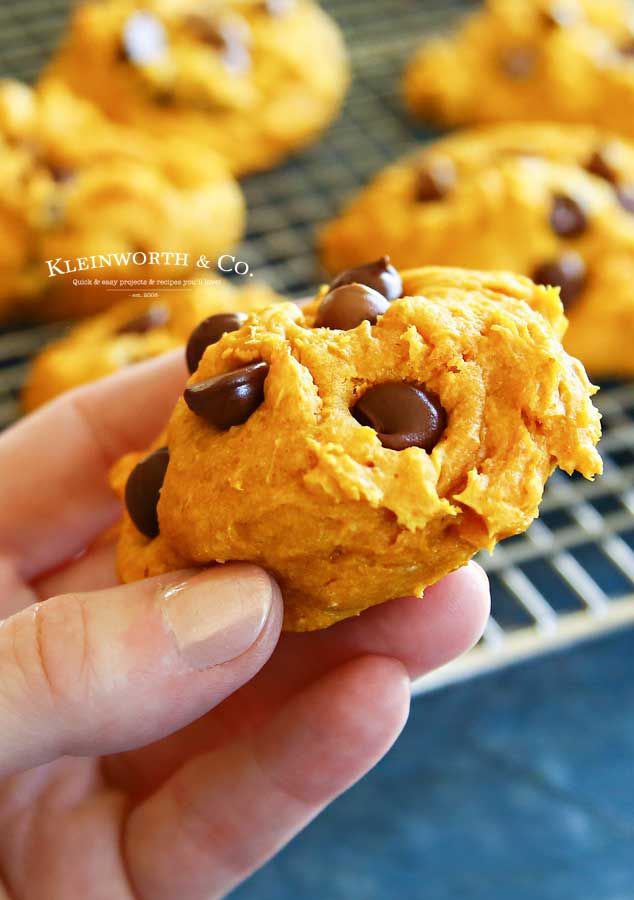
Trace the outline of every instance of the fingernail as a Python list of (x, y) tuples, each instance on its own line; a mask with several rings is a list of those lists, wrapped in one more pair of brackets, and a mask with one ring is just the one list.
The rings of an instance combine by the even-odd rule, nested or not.
[(467, 565), (470, 571), (474, 574), (481, 584), (486, 590), (488, 593), (490, 590), (490, 585), (488, 577), (484, 569), (476, 562), (474, 560), (470, 560)]
[(270, 612), (273, 596), (273, 583), (265, 571), (249, 565), (232, 565), (212, 569), (188, 579), (185, 583), (167, 588), (161, 599), (165, 620), (176, 641), (181, 656), (192, 668), (204, 670), (236, 658), (248, 650), (260, 635)]

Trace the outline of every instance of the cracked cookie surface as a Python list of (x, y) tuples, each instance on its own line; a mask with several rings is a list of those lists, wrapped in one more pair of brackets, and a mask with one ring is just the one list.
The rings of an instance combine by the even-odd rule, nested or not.
[(631, 287), (634, 282), (634, 145), (593, 127), (512, 123), (459, 132), (429, 145), (383, 170), (321, 234), (321, 255), (327, 269), (333, 272), (379, 253), (389, 253), (395, 265), (409, 266), (417, 262), (514, 271), (560, 288), (570, 326), (563, 341), (570, 354), (579, 357), (592, 376), (633, 375), (634, 361), (630, 349), (634, 336), (634, 298)]
[[(262, 564), (279, 578), (285, 601), (285, 629), (320, 629), (393, 597), (415, 594), (503, 538), (525, 530), (536, 515), (546, 480), (556, 466), (591, 478), (602, 469), (595, 445), (600, 435), (599, 416), (590, 399), (593, 390), (580, 363), (567, 355), (559, 342), (566, 323), (556, 291), (510, 275), (431, 267), (398, 273), (380, 259), (325, 288), (305, 310), (287, 304), (252, 315), (244, 326), (208, 347), (166, 429), (151, 449), (160, 455), (146, 467), (165, 476), (162, 485), (148, 480), (143, 509), (141, 454), (126, 455), (113, 469), (112, 484), (122, 498), (134, 471), (134, 501), (124, 516), (118, 554), (119, 573), (125, 582), (185, 566), (239, 559)], [(333, 327), (335, 315), (348, 317), (345, 329)], [(377, 312), (380, 292), (386, 302), (383, 312)]]

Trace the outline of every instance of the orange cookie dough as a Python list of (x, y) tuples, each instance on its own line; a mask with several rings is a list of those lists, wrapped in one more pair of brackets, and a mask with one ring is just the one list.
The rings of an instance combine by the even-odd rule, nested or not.
[[(76, 280), (158, 277), (167, 279), (184, 276), (189, 270), (178, 264), (177, 253), (188, 253), (193, 267), (199, 255), (225, 253), (241, 238), (244, 222), (244, 204), (241, 191), (219, 156), (201, 147), (193, 153), (191, 143), (176, 136), (157, 141), (132, 129), (108, 121), (95, 107), (71, 94), (61, 83), (50, 82), (38, 92), (16, 81), (2, 81), (0, 91), (0, 316), (12, 313), (39, 318), (62, 318), (86, 315), (112, 304), (118, 295), (98, 286), (72, 284)], [(76, 258), (121, 253), (120, 262), (103, 269), (50, 277), (47, 260), (64, 267), (67, 258), (76, 269)], [(149, 263), (151, 251), (161, 254), (161, 267)], [(129, 254), (137, 254), (134, 265), (124, 263)]]
[(125, 582), (185, 566), (240, 559), (264, 565), (280, 580), (285, 602), (285, 629), (298, 631), (323, 628), (396, 596), (421, 594), (424, 588), (467, 562), (477, 551), (526, 529), (537, 514), (546, 480), (556, 466), (591, 478), (602, 470), (596, 447), (600, 434), (599, 414), (589, 399), (594, 392), (580, 363), (566, 354), (559, 341), (566, 324), (556, 291), (510, 275), (437, 267), (398, 272), (381, 260), (340, 276), (303, 310), (287, 303), (253, 315), (243, 327), (209, 346), (152, 455), (128, 454), (113, 469), (112, 484), (126, 503), (118, 554), (119, 573)]
[(343, 40), (335, 23), (311, 0), (224, 0), (214, 3), (203, 0), (98, 0), (79, 7), (73, 17), (68, 36), (49, 72), (66, 80), (74, 90), (100, 105), (111, 117), (162, 136), (175, 133), (206, 144), (224, 156), (237, 175), (271, 167), (293, 151), (311, 142), (336, 117), (349, 82), (348, 64)]
[(634, 292), (634, 145), (591, 127), (536, 124), (505, 124), (461, 132), (430, 145), (382, 171), (321, 234), (321, 256), (331, 272), (381, 253), (389, 253), (395, 265), (410, 266), (417, 262), (514, 271), (560, 287), (569, 322), (564, 345), (595, 376), (634, 375)]
[(197, 287), (187, 292), (167, 293), (161, 298), (144, 300), (130, 299), (123, 300), (104, 312), (77, 325), (65, 336), (45, 348), (35, 359), (23, 390), (22, 399), (24, 410), (30, 411), (66, 391), (113, 373), (124, 367), (156, 356), (184, 345), (194, 328), (206, 317), (220, 313), (249, 312), (283, 300), (262, 283), (238, 290), (225, 280), (213, 285)]
[(33, 117), (33, 96), (28, 87), (12, 81), (0, 81), (0, 320), (7, 318), (15, 311), (19, 298), (34, 296), (41, 287), (44, 274), (43, 263), (33, 248), (36, 221), (45, 217), (48, 211), (48, 201), (54, 192), (55, 174), (37, 162), (30, 139)]
[(631, 0), (488, 0), (484, 7), (468, 17), (453, 36), (435, 38), (423, 45), (406, 72), (404, 87), (407, 105), (417, 115), (449, 124), (483, 123), (510, 120), (551, 120), (570, 123), (591, 123), (634, 138), (634, 30)]

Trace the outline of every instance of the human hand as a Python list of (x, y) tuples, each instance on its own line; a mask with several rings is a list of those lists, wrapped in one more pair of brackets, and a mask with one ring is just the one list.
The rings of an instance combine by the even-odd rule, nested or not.
[(273, 854), (325, 806), (372, 767), (394, 742), (407, 717), (410, 679), (439, 666), (470, 647), (481, 633), (488, 611), (488, 587), (482, 570), (472, 564), (426, 591), (424, 601), (408, 598), (392, 601), (320, 633), (280, 635), (283, 608), (276, 584), (263, 571), (245, 563), (175, 574), (117, 587), (112, 544), (90, 545), (120, 514), (105, 479), (111, 463), (127, 450), (143, 448), (164, 424), (186, 378), (181, 352), (133, 368), (57, 400), (0, 437), (0, 682), (0, 900), (202, 900), (221, 896)]

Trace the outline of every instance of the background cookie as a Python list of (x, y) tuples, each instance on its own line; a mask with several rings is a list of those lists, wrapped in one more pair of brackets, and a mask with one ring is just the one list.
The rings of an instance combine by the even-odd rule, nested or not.
[(110, 374), (125, 366), (156, 356), (185, 344), (192, 331), (207, 317), (221, 313), (246, 312), (283, 300), (262, 283), (239, 290), (227, 282), (219, 280), (217, 284), (166, 295), (162, 298), (144, 300), (126, 299), (104, 312), (75, 326), (68, 335), (47, 347), (34, 361), (22, 393), (23, 408), (29, 411), (65, 391)]
[[(72, 286), (72, 275), (50, 278), (45, 261), (102, 255), (165, 252), (172, 254), (160, 270), (162, 278), (183, 277), (184, 269), (176, 264), (175, 252), (188, 252), (195, 263), (197, 255), (226, 252), (241, 238), (244, 220), (244, 205), (240, 189), (218, 156), (202, 148), (193, 153), (191, 144), (172, 135), (158, 141), (132, 129), (107, 121), (96, 108), (71, 94), (63, 84), (50, 82), (38, 92), (11, 80), (0, 83), (0, 153), (4, 158), (0, 207), (0, 309), (3, 296), (23, 315), (45, 318), (83, 316), (111, 304), (117, 295), (100, 288)], [(97, 273), (104, 278), (147, 277), (153, 270), (149, 264), (130, 266), (115, 264)]]
[(235, 174), (270, 167), (292, 151), (313, 140), (338, 112), (349, 79), (344, 44), (336, 24), (311, 0), (226, 0), (212, 5), (206, 0), (109, 0), (80, 6), (73, 17), (68, 38), (49, 71), (66, 80), (74, 90), (100, 105), (111, 117), (158, 134), (177, 133), (185, 139), (198, 140), (224, 155)]
[(553, 120), (602, 126), (634, 138), (634, 121), (631, 112), (634, 102), (634, 31), (631, 0), (489, 0), (483, 9), (468, 17), (453, 36), (431, 40), (423, 46), (407, 70), (404, 85), (407, 104), (414, 114), (451, 124), (482, 123), (506, 120)]
[(119, 571), (125, 581), (163, 572), (174, 566), (240, 559), (261, 563), (279, 578), (285, 601), (285, 628), (295, 630), (322, 628), (392, 597), (414, 594), (465, 563), (478, 550), (526, 529), (536, 514), (546, 480), (556, 465), (591, 477), (602, 468), (595, 446), (600, 434), (599, 417), (589, 399), (593, 391), (580, 364), (564, 353), (559, 340), (565, 321), (555, 292), (511, 276), (435, 268), (403, 272), (378, 264), (341, 276), (304, 311), (286, 304), (253, 315), (247, 324), (208, 348), (152, 457), (126, 456), (113, 471), (113, 483), (128, 505), (119, 548)]
[(0, 319), (4, 319), (16, 309), (19, 299), (33, 296), (40, 290), (44, 275), (43, 262), (34, 251), (34, 219), (43, 215), (48, 201), (54, 191), (55, 175), (37, 160), (30, 139), (33, 128), (33, 96), (29, 88), (14, 81), (2, 81), (0, 85)]
[(634, 361), (630, 349), (634, 335), (634, 298), (631, 287), (634, 277), (634, 146), (590, 127), (508, 124), (459, 133), (428, 146), (383, 171), (321, 235), (321, 257), (330, 272), (385, 251), (396, 265), (409, 266), (415, 261), (515, 271), (560, 287), (570, 325), (564, 344), (595, 375), (634, 374)]

